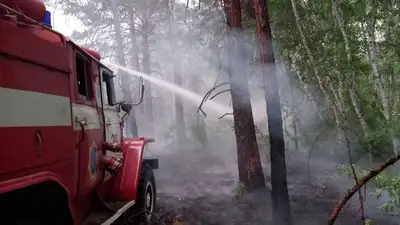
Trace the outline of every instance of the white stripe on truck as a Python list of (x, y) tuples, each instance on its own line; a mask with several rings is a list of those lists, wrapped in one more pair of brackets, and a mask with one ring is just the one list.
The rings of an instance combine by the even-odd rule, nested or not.
[(75, 118), (81, 121), (86, 121), (85, 129), (87, 130), (100, 129), (100, 118), (96, 108), (77, 104), (73, 104), (72, 107), (73, 117), (71, 115), (71, 105), (70, 98), (66, 97), (42, 93), (15, 89), (4, 88), (0, 87), (0, 127), (38, 127), (61, 126), (72, 126), (72, 117), (74, 120), (74, 130), (80, 130), (81, 128), (78, 123), (75, 122)]
[(66, 97), (36, 92), (13, 89), (5, 88), (0, 87), (0, 127), (36, 127), (59, 126), (71, 126), (71, 117), (70, 98)]

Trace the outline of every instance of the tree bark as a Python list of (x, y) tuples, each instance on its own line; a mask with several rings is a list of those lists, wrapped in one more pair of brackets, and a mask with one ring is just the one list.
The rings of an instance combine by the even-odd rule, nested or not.
[[(350, 74), (351, 76), (349, 80), (349, 94), (352, 106), (356, 114), (360, 124), (365, 136), (369, 137), (369, 127), (361, 109), (359, 96), (357, 92), (357, 87), (355, 81), (355, 72), (350, 70)], [(332, 12), (334, 17), (343, 37), (347, 59), (348, 65), (350, 69), (353, 57), (352, 52), (350, 48), (350, 44), (344, 21), (341, 10), (338, 0), (332, 0)], [(370, 145), (366, 148), (368, 149), (368, 153), (371, 163), (373, 159), (372, 153), (372, 149)]]
[(291, 93), (292, 107), (291, 105), (292, 111), (293, 116), (292, 114), (293, 131), (295, 140), (294, 141), (295, 147), (295, 151), (298, 152), (299, 150), (299, 139), (297, 122), (298, 116), (297, 110), (297, 106), (296, 102), (294, 98), (294, 93), (293, 89), (294, 89), (292, 80), (294, 79), (291, 76), (290, 78), (291, 88)]
[[(185, 124), (184, 115), (184, 109), (182, 100), (180, 96), (176, 94), (174, 94), (175, 104), (175, 119), (177, 127), (177, 135), (179, 144), (184, 144), (186, 140), (187, 135), (186, 134)], [(182, 81), (181, 70), (180, 65), (175, 64), (174, 67), (174, 81), (176, 85), (181, 86), (183, 82)]]
[(295, 0), (291, 0), (294, 15), (296, 20), (296, 24), (300, 34), (303, 46), (305, 49), (309, 60), (314, 72), (318, 85), (319, 89), (321, 90), (323, 94), (325, 99), (332, 108), (336, 125), (338, 139), (337, 146), (341, 148), (345, 146), (343, 144), (344, 142), (344, 136), (342, 128), (341, 129), (342, 123), (342, 112), (340, 107), (341, 103), (334, 101), (335, 97), (330, 95), (329, 90), (329, 85), (326, 85), (326, 81), (322, 78), (316, 61), (312, 52), (309, 46), (303, 29)]
[[(349, 92), (352, 105), (355, 111), (360, 123), (365, 135), (369, 135), (369, 128), (364, 116), (361, 111), (359, 100), (357, 93), (357, 89), (355, 81), (355, 75), (353, 71), (351, 74)], [(350, 65), (352, 61), (352, 53), (350, 47), (349, 39), (346, 31), (344, 22), (341, 13), (339, 4), (337, 0), (332, 0), (332, 11), (338, 25), (342, 34), (344, 41), (348, 64)]]
[(323, 117), (317, 103), (317, 99), (315, 98), (311, 92), (310, 87), (310, 85), (306, 82), (305, 81), (305, 77), (301, 75), (301, 72), (299, 68), (297, 68), (296, 63), (293, 63), (293, 71), (296, 75), (299, 81), (300, 85), (302, 89), (310, 100), (313, 105), (315, 110), (318, 115), (318, 117), (322, 122), (323, 118)]
[(272, 198), (273, 204), (273, 223), (276, 224), (289, 225), (293, 224), (291, 216), (287, 183), (285, 152), (284, 137), (282, 123), (282, 116), (278, 86), (278, 80), (276, 74), (276, 67), (272, 41), (272, 37), (268, 12), (268, 5), (267, 0), (254, 0), (254, 5), (256, 16), (256, 21), (260, 50), (261, 62), (263, 65), (263, 80), (265, 91), (265, 96), (267, 109), (268, 127), (270, 139), (270, 151), (271, 173)]
[[(115, 34), (115, 38), (117, 51), (117, 58), (118, 62), (121, 66), (126, 67), (126, 63), (123, 50), (122, 34), (121, 29), (120, 21), (118, 17), (118, 13), (117, 9), (118, 5), (116, 1), (111, 1), (112, 4), (113, 22)], [(122, 71), (120, 73), (121, 77), (123, 93), (124, 100), (131, 101), (133, 100), (132, 95), (130, 91), (130, 78), (129, 76), (126, 72)], [(131, 116), (128, 117), (125, 122), (125, 127), (127, 131), (130, 130), (132, 136), (138, 136), (138, 131), (136, 119), (134, 109), (132, 109), (131, 112)]]
[[(150, 30), (149, 29), (150, 27), (147, 9), (147, 3), (148, 2), (144, 3), (146, 6), (144, 10), (142, 18), (143, 22), (142, 27), (142, 37), (143, 41), (142, 46), (143, 50), (142, 51), (143, 56), (142, 60), (143, 70), (145, 74), (151, 75), (150, 52), (149, 34)], [(145, 112), (147, 124), (146, 131), (147, 129), (147, 135), (153, 136), (154, 134), (154, 116), (153, 112), (152, 91), (151, 82), (145, 81), (146, 85), (144, 96)]]
[[(179, 86), (182, 86), (183, 83), (181, 71), (182, 73), (181, 62), (174, 55), (175, 52), (179, 52), (179, 44), (177, 44), (177, 40), (174, 40), (173, 36), (176, 35), (175, 29), (174, 28), (175, 24), (174, 7), (173, 9), (174, 4), (174, 0), (170, 0), (166, 2), (169, 4), (169, 9), (167, 13), (169, 18), (169, 33), (171, 58), (173, 63), (173, 75), (174, 83)], [(177, 139), (180, 147), (186, 142), (186, 133), (184, 115), (184, 110), (183, 103), (181, 98), (178, 94), (174, 94), (175, 104), (175, 120), (177, 128)]]
[[(137, 44), (137, 37), (135, 24), (137, 23), (135, 21), (134, 10), (132, 6), (129, 10), (130, 22), (130, 28), (131, 48), (131, 60), (132, 68), (140, 71), (140, 67), (139, 60)], [(130, 117), (132, 121), (132, 126), (131, 130), (133, 137), (135, 137), (139, 136), (138, 131), (138, 127), (136, 119), (136, 110), (132, 108), (131, 112)]]
[(140, 70), (139, 56), (138, 51), (139, 51), (137, 45), (137, 36), (135, 16), (133, 5), (129, 10), (129, 14), (130, 24), (129, 28), (131, 41), (131, 60), (132, 68), (134, 68), (136, 70)]
[[(383, 114), (387, 122), (390, 123), (392, 119), (392, 106), (390, 102), (389, 94), (383, 78), (379, 73), (377, 60), (378, 56), (378, 52), (375, 33), (376, 17), (377, 4), (376, 0), (368, 0), (366, 8), (370, 10), (368, 14), (367, 28), (367, 32), (369, 59), (372, 75), (374, 82), (375, 88), (377, 92), (381, 105), (383, 109)], [(394, 155), (398, 153), (400, 149), (400, 139), (398, 134), (394, 133), (392, 136), (392, 143)]]
[(244, 48), (244, 39), (241, 15), (241, 8), (239, 0), (224, 0), (225, 6), (227, 13), (227, 24), (229, 32), (227, 39), (227, 48), (229, 60), (229, 76), (231, 85), (230, 89), (231, 93), (234, 122), (234, 127), (236, 139), (239, 176), (239, 179), (249, 191), (259, 188), (265, 187), (265, 180), (262, 169), (255, 131), (254, 122), (248, 86), (248, 82), (246, 74), (246, 60)]

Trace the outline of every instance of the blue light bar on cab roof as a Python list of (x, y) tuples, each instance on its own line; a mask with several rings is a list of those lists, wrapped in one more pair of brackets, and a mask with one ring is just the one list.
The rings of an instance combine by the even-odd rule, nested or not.
[(43, 24), (51, 28), (52, 28), (51, 21), (51, 12), (50, 12), (46, 10), (45, 16), (43, 20), (42, 21)]

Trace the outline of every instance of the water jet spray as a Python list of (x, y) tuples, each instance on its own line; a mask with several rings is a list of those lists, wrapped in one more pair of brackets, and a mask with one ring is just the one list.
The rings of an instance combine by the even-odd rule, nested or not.
[[(112, 67), (116, 68), (137, 77), (141, 77), (146, 80), (162, 88), (173, 92), (179, 95), (183, 98), (187, 100), (191, 103), (196, 106), (200, 105), (203, 99), (203, 96), (191, 91), (168, 82), (149, 75), (132, 69), (127, 68), (117, 64), (110, 62), (105, 62)], [(211, 100), (207, 100), (209, 101), (204, 102), (203, 107), (205, 110), (210, 111), (219, 117), (227, 113), (232, 112), (232, 108), (221, 104)], [(222, 119), (232, 120), (233, 116), (224, 116)]]

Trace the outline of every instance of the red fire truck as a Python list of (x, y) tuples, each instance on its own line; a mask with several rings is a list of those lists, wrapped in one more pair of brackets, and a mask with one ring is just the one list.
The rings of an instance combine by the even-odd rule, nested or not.
[(158, 159), (143, 159), (143, 153), (146, 145), (154, 140), (145, 138), (123, 138), (124, 118), (135, 104), (116, 101), (112, 71), (100, 62), (100, 55), (93, 50), (82, 48), (61, 34), (53, 30), (49, 21), (49, 14), (42, 0), (0, 0), (0, 178), (0, 224), (9, 225), (27, 224), (32, 225), (44, 224), (59, 225), (98, 224), (108, 225), (128, 220), (132, 215), (140, 221), (148, 221), (156, 204), (156, 191), (153, 170), (158, 168)]

